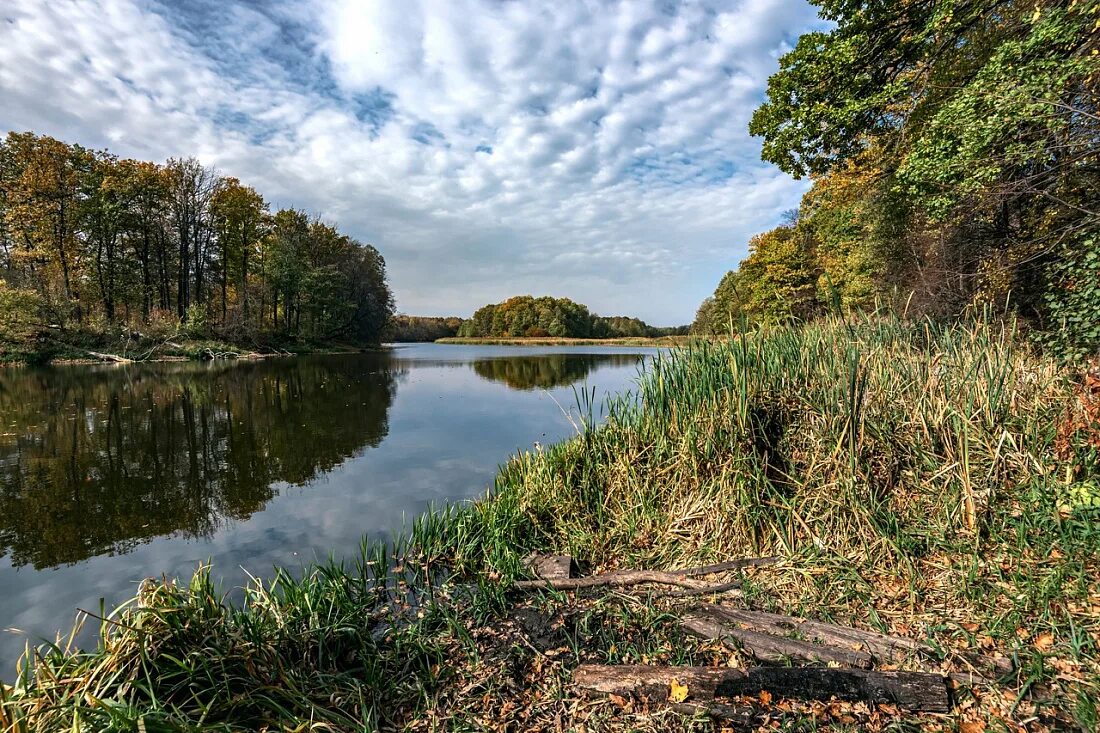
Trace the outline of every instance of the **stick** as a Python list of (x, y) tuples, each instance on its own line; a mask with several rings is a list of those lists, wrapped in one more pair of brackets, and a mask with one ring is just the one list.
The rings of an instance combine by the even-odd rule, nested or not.
[(579, 687), (600, 694), (645, 698), (654, 701), (667, 702), (671, 684), (674, 680), (688, 689), (688, 699), (695, 702), (708, 701), (718, 697), (756, 696), (764, 690), (778, 697), (828, 701), (832, 698), (893, 704), (913, 711), (947, 712), (951, 707), (945, 678), (939, 675), (919, 672), (881, 672), (844, 668), (753, 667), (749, 668), (679, 667), (663, 667), (644, 665), (580, 665), (573, 678)]

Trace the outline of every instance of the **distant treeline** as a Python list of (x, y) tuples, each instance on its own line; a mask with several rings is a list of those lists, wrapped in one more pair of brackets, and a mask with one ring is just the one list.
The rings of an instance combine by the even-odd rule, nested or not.
[(1009, 308), (1026, 319), (1043, 341), (1068, 358), (1095, 355), (1100, 347), (1100, 39), (1097, 2), (1046, 3), (988, 0), (949, 4), (933, 3), (841, 3), (816, 1), (833, 28), (803, 35), (768, 84), (767, 101), (754, 113), (749, 130), (763, 139), (763, 158), (797, 177), (810, 176), (814, 185), (783, 226), (753, 238), (748, 255), (700, 308), (693, 329), (702, 333), (725, 333), (732, 324), (801, 321), (829, 312), (874, 309), (882, 304), (915, 317), (954, 318), (978, 307)]
[(11, 132), (0, 144), (0, 341), (32, 340), (46, 328), (99, 332), (122, 326), (167, 334), (183, 328), (192, 336), (217, 336), (238, 343), (264, 338), (377, 342), (394, 309), (382, 254), (302, 211), (285, 209), (273, 212), (258, 191), (191, 158), (170, 160), (163, 164), (132, 160), (35, 134)]
[(456, 336), (463, 320), (458, 317), (426, 317), (397, 314), (392, 320), (384, 335), (384, 340), (391, 342), (430, 342), (443, 338)]
[(654, 337), (687, 333), (688, 327), (661, 328), (651, 327), (639, 319), (627, 317), (605, 317), (592, 314), (587, 307), (565, 298), (537, 297), (527, 295), (513, 297), (499, 304), (490, 304), (479, 309), (458, 328), (458, 337), (537, 337), (592, 338)]

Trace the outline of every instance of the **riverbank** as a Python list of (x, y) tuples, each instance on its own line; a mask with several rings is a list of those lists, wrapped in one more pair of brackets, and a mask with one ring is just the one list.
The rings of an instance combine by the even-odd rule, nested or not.
[(235, 342), (217, 338), (197, 337), (179, 334), (163, 337), (154, 337), (135, 332), (120, 332), (103, 334), (85, 331), (58, 332), (43, 335), (32, 342), (19, 344), (0, 342), (0, 365), (86, 364), (259, 358), (311, 354), (351, 353), (380, 348), (335, 341), (322, 341), (281, 338), (252, 339), (247, 342)]
[(516, 593), (511, 582), (527, 575), (522, 559), (534, 551), (573, 555), (584, 574), (624, 567), (668, 569), (749, 556), (778, 555), (779, 564), (747, 572), (736, 603), (930, 641), (941, 651), (942, 672), (965, 672), (969, 652), (1008, 657), (1014, 666), (993, 685), (957, 689), (954, 713), (914, 717), (887, 706), (800, 703), (766, 698), (740, 700), (786, 729), (1096, 729), (1100, 702), (1100, 571), (1097, 493), (1100, 383), (1079, 382), (999, 324), (950, 329), (879, 320), (856, 323), (831, 322), (722, 342), (693, 344), (654, 359), (635, 396), (612, 401), (602, 427), (587, 419), (581, 436), (518, 456), (501, 469), (488, 499), (426, 514), (396, 546), (365, 543), (357, 559), (253, 584), (242, 604), (228, 604), (205, 568), (188, 582), (148, 582), (133, 603), (102, 621), (102, 646), (86, 654), (45, 647), (4, 694), (0, 724), (19, 730), (99, 729), (214, 730), (290, 729), (306, 723), (336, 731), (378, 727), (633, 730), (678, 730), (695, 725), (681, 714), (617, 700), (587, 701), (572, 684), (573, 670), (582, 662), (747, 665), (745, 654), (685, 636), (677, 621), (688, 601), (636, 589), (573, 595)]
[(524, 346), (621, 346), (662, 347), (683, 346), (699, 338), (690, 336), (664, 336), (662, 337), (634, 337), (601, 339), (581, 338), (535, 337), (500, 338), (466, 337), (449, 337), (436, 340), (435, 343), (444, 344)]

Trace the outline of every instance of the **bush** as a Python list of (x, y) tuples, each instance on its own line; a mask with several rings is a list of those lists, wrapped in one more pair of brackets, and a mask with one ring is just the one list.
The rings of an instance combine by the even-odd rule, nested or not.
[(1046, 292), (1046, 303), (1050, 317), (1049, 327), (1041, 338), (1055, 354), (1066, 361), (1079, 361), (1100, 353), (1100, 237), (1093, 236), (1085, 239), (1077, 246), (1068, 248), (1062, 259), (1051, 267), (1051, 289)]

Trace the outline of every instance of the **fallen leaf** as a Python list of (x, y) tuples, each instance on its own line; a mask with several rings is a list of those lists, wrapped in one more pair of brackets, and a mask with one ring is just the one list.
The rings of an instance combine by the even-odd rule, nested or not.
[(771, 703), (772, 697), (771, 693), (766, 690), (762, 690), (759, 694), (759, 699), (762, 705), (768, 705)]
[(1054, 638), (1052, 633), (1048, 632), (1044, 632), (1037, 637), (1034, 642), (1034, 646), (1038, 651), (1043, 652), (1049, 650), (1054, 644)]
[(670, 684), (669, 699), (671, 703), (680, 703), (687, 699), (688, 693), (688, 689), (686, 685), (681, 684), (676, 678), (672, 679)]
[(984, 724), (979, 721), (967, 721), (969, 722), (964, 722), (959, 725), (959, 729), (960, 733), (983, 733), (986, 729)]

